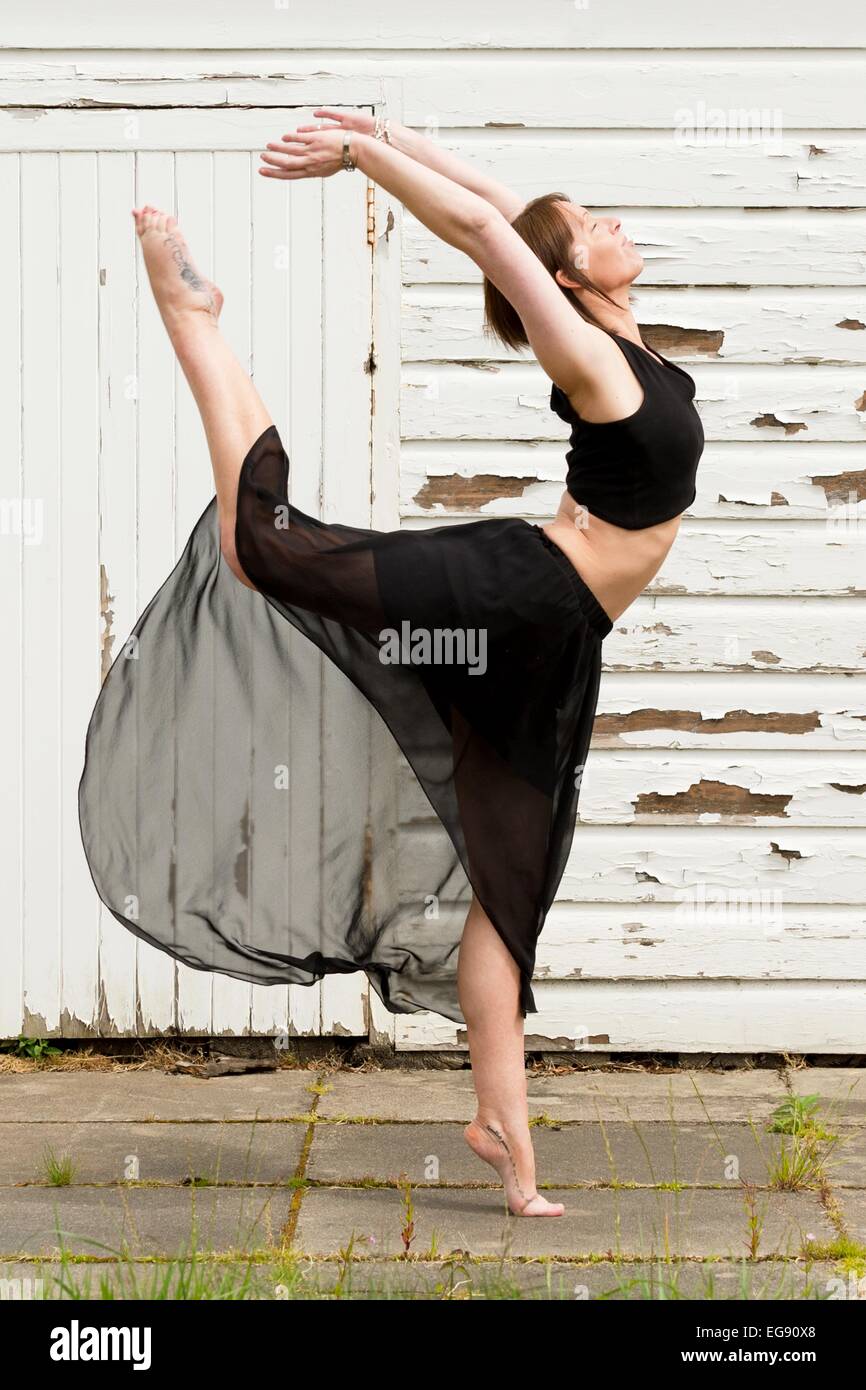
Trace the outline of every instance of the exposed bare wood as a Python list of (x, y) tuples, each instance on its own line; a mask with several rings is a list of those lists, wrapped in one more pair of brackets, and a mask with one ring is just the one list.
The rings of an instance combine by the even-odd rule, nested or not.
[(829, 501), (834, 503), (839, 502), (843, 503), (853, 501), (858, 502), (866, 500), (866, 469), (853, 469), (848, 471), (832, 474), (813, 474), (811, 480), (817, 486), (821, 487)]
[(779, 429), (786, 435), (791, 435), (807, 429), (807, 425), (801, 421), (783, 421), (770, 413), (766, 413), (753, 419), (750, 423), (757, 428), (766, 428)]
[(109, 592), (107, 571), (104, 565), (100, 565), (100, 616), (103, 624), (100, 651), (101, 676), (104, 681), (113, 660), (113, 646), (115, 638), (113, 631), (114, 612), (112, 606), (115, 597)]
[(784, 713), (754, 713), (742, 709), (729, 711), (717, 718), (704, 717), (698, 711), (680, 710), (662, 710), (649, 708), (626, 714), (597, 714), (593, 734), (600, 739), (651, 730), (683, 731), (693, 733), (708, 733), (712, 732), (735, 733), (747, 732), (801, 734), (820, 728), (820, 714), (816, 711), (806, 714)]
[(481, 474), (468, 478), (453, 474), (430, 479), (415, 496), (414, 501), (420, 507), (427, 508), (439, 505), (456, 511), (477, 510), (502, 498), (521, 498), (526, 489), (537, 480), (532, 477), (513, 478), (487, 474)]
[(791, 797), (783, 794), (770, 794), (711, 780), (702, 779), (682, 792), (667, 795), (656, 792), (646, 792), (639, 795), (634, 802), (635, 816), (658, 814), (697, 817), (707, 814), (742, 817), (786, 816)]

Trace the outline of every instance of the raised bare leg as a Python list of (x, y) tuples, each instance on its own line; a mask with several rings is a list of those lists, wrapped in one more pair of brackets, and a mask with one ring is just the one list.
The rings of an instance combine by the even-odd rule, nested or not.
[(247, 373), (240, 365), (219, 330), (218, 320), (223, 300), (220, 290), (197, 271), (185, 241), (173, 217), (149, 205), (132, 211), (154, 297), (176, 354), (199, 409), (210, 452), (218, 500), (222, 553), (234, 574), (252, 588), (238, 563), (234, 543), (237, 491), (240, 469), (250, 447), (273, 422)]
[(478, 1104), (477, 1114), (463, 1132), (474, 1153), (494, 1167), (502, 1179), (510, 1212), (518, 1216), (561, 1216), (564, 1204), (550, 1202), (536, 1192), (535, 1163), (529, 1125), (524, 1050), (524, 1030), (519, 1008), (519, 971), (513, 957), (474, 896), (460, 944), (458, 963), (458, 993), (467, 1028), (468, 1043)]

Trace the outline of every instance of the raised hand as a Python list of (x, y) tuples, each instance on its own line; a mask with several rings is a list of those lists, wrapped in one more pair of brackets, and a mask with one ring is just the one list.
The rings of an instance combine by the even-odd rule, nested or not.
[(329, 126), (315, 126), (311, 125), (299, 126), (298, 130), (303, 132), (314, 131), (318, 129), (338, 129), (353, 131), (363, 134), (373, 134), (375, 127), (375, 121), (372, 115), (365, 112), (331, 108), (318, 108), (313, 113), (314, 117), (328, 119), (337, 124)]
[(342, 168), (343, 131), (340, 126), (325, 127), (301, 127), (283, 136), (281, 140), (270, 142), (260, 157), (263, 163), (258, 172), (267, 177), (283, 179), (327, 178)]

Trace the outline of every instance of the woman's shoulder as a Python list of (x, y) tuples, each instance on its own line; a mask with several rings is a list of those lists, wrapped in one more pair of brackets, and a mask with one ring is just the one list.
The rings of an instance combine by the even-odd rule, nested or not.
[(551, 382), (550, 407), (560, 418), (571, 424), (582, 424), (578, 409), (572, 400), (592, 393), (608, 380), (611, 369), (617, 370), (617, 359), (622, 360), (623, 355), (611, 333), (604, 329), (587, 324), (594, 340), (591, 349), (590, 366), (588, 366), (586, 357), (567, 388), (554, 381)]
[(551, 395), (568, 400), (607, 375), (612, 365), (622, 360), (623, 353), (619, 346), (618, 336), (603, 328), (584, 322), (581, 332), (587, 335), (584, 339), (585, 346), (579, 358), (575, 358), (571, 372), (557, 381), (552, 381)]

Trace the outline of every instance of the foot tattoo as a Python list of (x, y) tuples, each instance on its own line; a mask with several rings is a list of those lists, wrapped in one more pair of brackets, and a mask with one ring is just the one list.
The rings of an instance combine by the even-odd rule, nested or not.
[(484, 1128), (496, 1141), (505, 1152), (511, 1169), (515, 1187), (523, 1202), (523, 1210), (537, 1195), (537, 1191), (527, 1195), (524, 1191), (519, 1179), (515, 1162), (510, 1149), (504, 1136), (491, 1125), (485, 1124)]
[(187, 250), (186, 245), (170, 232), (165, 239), (182, 280), (193, 290), (205, 294), (208, 300), (207, 308), (209, 312), (214, 313), (216, 308), (211, 285), (201, 277), (195, 268), (187, 258)]
[(191, 259), (189, 249), (174, 217), (149, 205), (133, 213), (154, 296), (170, 334), (182, 324), (189, 325), (197, 319), (201, 321), (202, 312), (213, 322), (217, 322), (224, 298), (217, 286), (201, 274)]
[[(561, 1216), (565, 1209), (563, 1203), (551, 1203), (534, 1189), (528, 1192), (520, 1179), (517, 1160), (503, 1131), (496, 1125), (475, 1118), (465, 1127), (464, 1136), (475, 1154), (495, 1170), (504, 1186), (508, 1209), (513, 1216), (552, 1217)], [(532, 1168), (528, 1157), (524, 1167)]]

